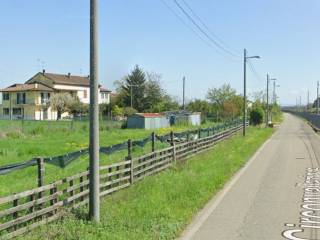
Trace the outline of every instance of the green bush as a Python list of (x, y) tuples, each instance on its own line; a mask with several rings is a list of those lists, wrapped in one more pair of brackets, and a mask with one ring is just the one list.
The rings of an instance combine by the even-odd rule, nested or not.
[(258, 125), (262, 123), (264, 118), (264, 112), (262, 108), (263, 107), (256, 106), (258, 107), (255, 107), (251, 110), (250, 115), (250, 123), (253, 125)]
[(129, 107), (125, 107), (123, 111), (124, 115), (126, 116), (130, 116), (138, 112), (136, 109)]

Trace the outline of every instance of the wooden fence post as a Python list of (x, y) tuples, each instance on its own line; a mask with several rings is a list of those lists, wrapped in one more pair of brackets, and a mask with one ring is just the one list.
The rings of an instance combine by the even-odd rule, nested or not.
[[(42, 157), (38, 157), (40, 158), (37, 158), (38, 176), (38, 187), (40, 187), (44, 186), (44, 176), (45, 172), (44, 159)], [(41, 199), (43, 196), (43, 192), (39, 192), (38, 195), (38, 199)], [(39, 209), (42, 209), (43, 204), (39, 204)], [(42, 216), (39, 218), (42, 219)]]
[[(74, 184), (74, 180), (72, 178), (69, 182), (69, 187), (72, 188), (73, 188)], [(72, 189), (69, 194), (70, 197), (74, 196), (74, 192)], [(70, 204), (73, 205), (74, 203), (74, 201), (71, 201)]]
[[(176, 162), (176, 151), (174, 139), (174, 133), (172, 130), (170, 133), (170, 143), (173, 148), (173, 161)], [(189, 132), (188, 133), (189, 135)]]
[[(84, 178), (85, 177), (81, 176), (79, 182), (80, 180), (80, 185), (84, 184), (83, 183), (84, 181)], [(80, 192), (83, 192), (84, 191), (84, 187), (82, 186), (80, 188)], [(80, 202), (83, 202), (84, 201), (84, 197), (83, 196), (80, 198)]]
[(38, 187), (40, 187), (44, 185), (44, 172), (45, 174), (44, 159), (42, 158), (37, 158), (38, 174)]
[(201, 137), (201, 128), (199, 128), (198, 131), (198, 139), (202, 138)]
[(170, 145), (173, 146), (174, 144), (174, 134), (172, 130), (170, 133)]
[(130, 139), (128, 139), (128, 151), (127, 160), (128, 160), (132, 161), (130, 163), (130, 184), (133, 184), (134, 180), (134, 170), (133, 172), (134, 168), (132, 158), (132, 140)]
[[(13, 200), (13, 207), (17, 207), (18, 205), (18, 199), (14, 199), (16, 200)], [(18, 211), (14, 212), (12, 216), (14, 220), (18, 218), (18, 212), (16, 212)], [(14, 230), (17, 230), (17, 225), (15, 225), (14, 228)]]
[(152, 144), (152, 152), (156, 151), (155, 150), (155, 132), (152, 132), (151, 136)]

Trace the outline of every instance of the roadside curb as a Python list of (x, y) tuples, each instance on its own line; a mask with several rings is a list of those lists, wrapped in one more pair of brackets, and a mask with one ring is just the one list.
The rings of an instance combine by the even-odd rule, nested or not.
[(309, 121), (307, 121), (308, 125), (310, 125), (312, 128), (316, 133), (320, 132), (320, 129), (315, 126)]

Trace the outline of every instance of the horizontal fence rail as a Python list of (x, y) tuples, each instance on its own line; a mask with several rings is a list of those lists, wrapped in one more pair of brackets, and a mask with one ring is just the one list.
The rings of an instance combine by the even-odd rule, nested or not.
[[(58, 219), (66, 212), (66, 208), (76, 208), (84, 205), (88, 203), (89, 193), (89, 171), (85, 171), (75, 175), (61, 179), (50, 184), (26, 191), (14, 194), (10, 196), (0, 198), (0, 239), (9, 239), (15, 237), (35, 228)], [(178, 161), (184, 161), (188, 158), (198, 153), (208, 149), (217, 143), (237, 133), (243, 127), (238, 123), (228, 129), (218, 133), (211, 132), (204, 137), (180, 143), (176, 143), (174, 133), (170, 133), (170, 147), (155, 151), (139, 157), (132, 158), (131, 154), (132, 142), (128, 140), (128, 156), (123, 161), (109, 165), (100, 167), (100, 196), (103, 197), (120, 190), (126, 188), (148, 176), (169, 168)]]

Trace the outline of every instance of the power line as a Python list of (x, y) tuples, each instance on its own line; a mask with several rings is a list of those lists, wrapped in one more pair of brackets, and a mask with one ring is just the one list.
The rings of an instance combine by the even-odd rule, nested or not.
[(226, 46), (224, 47), (234, 52), (237, 52), (237, 54), (240, 58), (240, 52), (235, 50), (234, 49), (230, 47), (218, 36), (214, 33), (202, 19), (193, 9), (185, 0), (182, 0), (182, 1), (186, 7), (187, 7), (194, 17), (198, 19), (198, 20), (208, 32), (220, 42), (220, 44)]
[(263, 81), (263, 79), (260, 75), (260, 73), (259, 75), (251, 61), (248, 59), (249, 67), (251, 71), (259, 81)]
[(207, 45), (210, 47), (211, 47), (210, 43), (207, 42), (202, 36), (186, 23), (183, 18), (178, 15), (173, 8), (172, 9), (165, 0), (160, 0), (167, 9), (177, 18), (181, 21), (181, 23), (191, 31), (202, 41)]
[(177, 0), (174, 0), (174, 2), (176, 5), (182, 12), (191, 22), (202, 34), (206, 36), (207, 39), (211, 42), (218, 48), (224, 52), (229, 54), (230, 55), (234, 57), (239, 57), (239, 55), (235, 54), (224, 47), (220, 44), (214, 39), (200, 26), (199, 25), (194, 19), (181, 5)]

